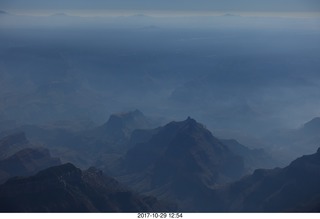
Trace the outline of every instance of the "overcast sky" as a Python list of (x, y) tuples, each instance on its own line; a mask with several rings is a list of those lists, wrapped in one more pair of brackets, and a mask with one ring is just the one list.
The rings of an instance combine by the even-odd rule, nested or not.
[(320, 12), (320, 0), (0, 0), (0, 9), (116, 9), (135, 10), (140, 9), (145, 10), (149, 9), (154, 10), (201, 10), (224, 11), (265, 11), (278, 12), (282, 11), (289, 12)]

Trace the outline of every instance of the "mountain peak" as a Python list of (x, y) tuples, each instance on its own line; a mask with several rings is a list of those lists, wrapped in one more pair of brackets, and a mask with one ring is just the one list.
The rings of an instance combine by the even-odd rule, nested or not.
[(170, 129), (174, 130), (179, 133), (185, 133), (189, 135), (190, 134), (191, 136), (191, 133), (198, 133), (209, 134), (211, 135), (210, 131), (205, 128), (201, 123), (199, 123), (194, 119), (189, 116), (186, 120), (179, 122), (174, 122), (170, 123), (166, 126), (171, 126)]
[(189, 116), (188, 116), (186, 120), (185, 121), (189, 123), (193, 123), (191, 124), (197, 123), (197, 121)]
[[(156, 184), (160, 184), (164, 183), (165, 179), (175, 179), (183, 181), (186, 176), (193, 176), (206, 185), (209, 185), (236, 178), (242, 174), (243, 164), (241, 158), (235, 155), (206, 129), (203, 125), (190, 117), (185, 120), (178, 122), (172, 122), (162, 127), (146, 142), (138, 144), (131, 148), (126, 155), (125, 162), (128, 172), (142, 172), (150, 167), (160, 176), (153, 179)], [(204, 174), (207, 177), (199, 177)]]
[(102, 127), (105, 132), (110, 133), (113, 137), (118, 136), (118, 138), (121, 138), (130, 136), (131, 132), (135, 130), (136, 129), (143, 129), (150, 128), (151, 124), (151, 123), (148, 118), (146, 118), (144, 114), (140, 111), (139, 110), (136, 110), (132, 111), (123, 113), (113, 114), (109, 117), (109, 119)]

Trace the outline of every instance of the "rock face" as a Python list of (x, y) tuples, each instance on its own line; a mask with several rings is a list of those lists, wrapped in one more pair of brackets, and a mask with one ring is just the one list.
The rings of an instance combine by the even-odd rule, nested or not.
[(198, 123), (193, 119), (189, 118), (181, 122), (172, 122), (157, 130), (157, 131), (148, 142), (138, 144), (128, 151), (124, 161), (124, 165), (129, 176), (124, 178), (129, 184), (133, 185), (135, 189), (179, 202), (183, 206), (191, 206), (194, 208), (200, 208), (204, 207), (207, 194), (211, 187), (240, 177), (243, 173), (243, 162), (241, 158), (235, 155), (202, 125)]
[(315, 154), (304, 156), (295, 160), (288, 166), (284, 168), (279, 168), (271, 170), (257, 170), (251, 175), (237, 182), (233, 183), (220, 191), (220, 193), (223, 197), (225, 205), (224, 211), (243, 212), (320, 212), (320, 149)]
[(4, 184), (0, 186), (0, 211), (3, 212), (135, 212), (158, 211), (173, 211), (174, 209), (161, 204), (156, 198), (139, 196), (133, 193), (122, 186), (114, 179), (104, 176), (101, 171), (91, 168), (86, 171), (82, 171), (71, 164), (68, 163), (63, 165), (52, 167), (40, 172), (34, 176), (26, 178), (15, 178), (11, 179)]
[(9, 178), (15, 176), (28, 176), (36, 173), (41, 170), (45, 169), (52, 166), (60, 165), (61, 163), (60, 158), (52, 158), (48, 149), (42, 148), (25, 148), (6, 159), (0, 161), (0, 183), (2, 183)]

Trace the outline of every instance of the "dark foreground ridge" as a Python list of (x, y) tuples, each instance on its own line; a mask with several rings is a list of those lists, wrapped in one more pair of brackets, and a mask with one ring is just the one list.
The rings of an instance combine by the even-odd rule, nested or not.
[(155, 198), (148, 196), (143, 197), (135, 194), (122, 186), (115, 179), (104, 176), (101, 171), (94, 168), (83, 171), (68, 163), (63, 165), (52, 167), (40, 172), (32, 177), (22, 178), (13, 178), (9, 180), (4, 184), (0, 186), (0, 211), (3, 212), (136, 212), (173, 211), (175, 207), (171, 208), (167, 205), (162, 204)]
[(316, 154), (302, 156), (294, 161), (288, 166), (284, 168), (278, 168), (271, 170), (257, 170), (251, 175), (237, 182), (233, 183), (224, 189), (219, 190), (220, 194), (224, 198), (225, 208), (223, 211), (230, 212), (320, 212), (320, 147)]
[(40, 171), (53, 166), (60, 165), (61, 163), (60, 159), (51, 157), (50, 151), (45, 148), (26, 148), (21, 150), (13, 155), (3, 160), (0, 160), (0, 184), (11, 177), (18, 176), (30, 176)]

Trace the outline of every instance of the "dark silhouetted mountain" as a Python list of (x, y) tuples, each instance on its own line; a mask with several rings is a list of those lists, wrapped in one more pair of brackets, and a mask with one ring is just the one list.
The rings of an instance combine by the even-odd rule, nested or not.
[(257, 170), (251, 175), (246, 177), (241, 180), (230, 185), (221, 193), (225, 199), (226, 208), (222, 211), (249, 212), (320, 212), (320, 149), (318, 149), (317, 153), (300, 157), (294, 161), (288, 166), (284, 168), (278, 168), (270, 170), (265, 170), (261, 169)]
[(1, 139), (0, 142), (0, 149), (1, 153), (0, 155), (0, 159), (3, 159), (8, 157), (12, 155), (22, 149), (28, 147), (32, 146), (31, 145), (27, 139), (24, 132), (18, 132), (6, 136)]
[(49, 167), (54, 166), (61, 164), (60, 159), (58, 158), (52, 158), (48, 149), (42, 148), (26, 148), (3, 160), (0, 160), (0, 183), (4, 182), (7, 179), (14, 176), (27, 176), (32, 175), (36, 173), (41, 170), (45, 169)]
[(0, 211), (3, 212), (135, 212), (158, 211), (173, 211), (174, 209), (161, 204), (156, 198), (139, 196), (121, 186), (115, 179), (104, 176), (101, 171), (94, 168), (83, 171), (68, 163), (63, 165), (49, 168), (40, 172), (33, 176), (26, 178), (13, 178), (9, 180), (4, 184), (0, 186)]
[(277, 166), (277, 162), (267, 153), (262, 149), (251, 149), (241, 144), (237, 141), (233, 139), (220, 139), (220, 141), (224, 144), (235, 154), (241, 156), (244, 160), (245, 169), (250, 173), (256, 169), (267, 168), (271, 168)]
[(154, 135), (160, 131), (161, 129), (162, 128), (158, 128), (154, 129), (137, 129), (132, 132), (130, 139), (129, 145), (133, 146), (137, 144), (142, 143), (149, 141), (152, 137)]
[(129, 184), (139, 191), (145, 192), (149, 194), (176, 201), (186, 209), (187, 205), (190, 209), (202, 209), (206, 208), (206, 194), (212, 186), (239, 178), (243, 173), (244, 169), (242, 159), (233, 153), (207, 130), (202, 124), (197, 123), (194, 119), (189, 118), (181, 122), (172, 122), (161, 128), (152, 137), (149, 141), (138, 144), (129, 150), (125, 158), (124, 163), (128, 175), (120, 179)]

